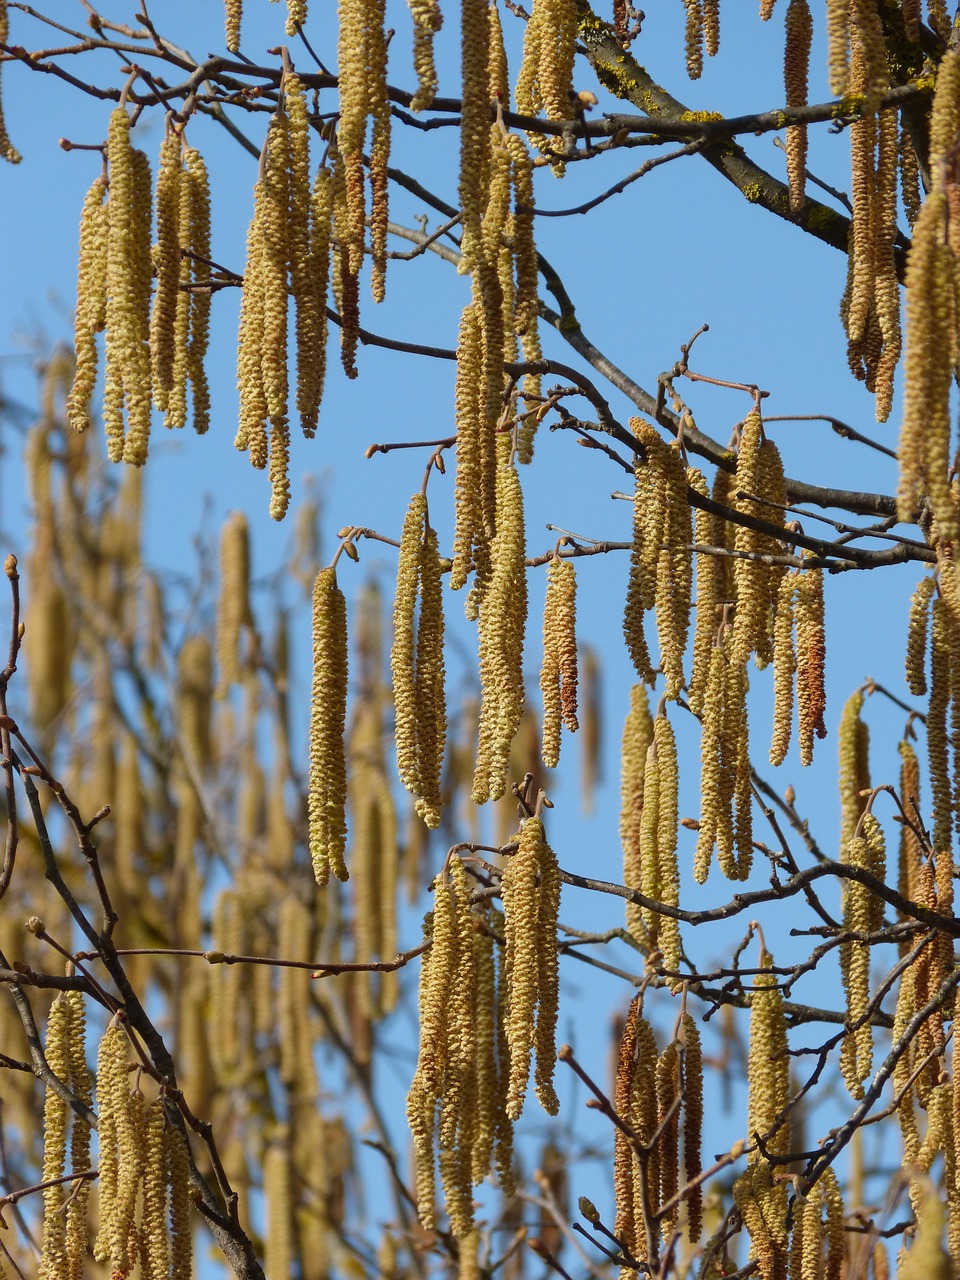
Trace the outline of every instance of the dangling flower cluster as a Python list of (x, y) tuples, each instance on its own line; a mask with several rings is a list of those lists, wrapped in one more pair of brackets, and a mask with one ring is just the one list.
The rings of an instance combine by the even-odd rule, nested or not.
[[(664, 1213), (660, 1208), (676, 1198), (687, 1207), (687, 1236), (693, 1245), (699, 1240), (702, 1227), (702, 1187), (689, 1185), (700, 1174), (703, 1115), (702, 1056), (698, 1026), (690, 1014), (682, 1013), (675, 1038), (659, 1053), (653, 1028), (642, 1015), (642, 995), (638, 994), (630, 1005), (619, 1044), (614, 1092), (614, 1108), (636, 1138), (633, 1143), (622, 1129), (616, 1129), (614, 1153), (615, 1233), (630, 1258), (656, 1266), (661, 1243), (655, 1233), (657, 1221), (666, 1242), (676, 1227), (679, 1204)], [(621, 1275), (633, 1275), (636, 1271), (624, 1268)]]
[(324, 568), (317, 576), (313, 596), (313, 677), (310, 734), (310, 773), (308, 790), (309, 842), (314, 871), (318, 884), (325, 885), (331, 870), (341, 882), (349, 878), (343, 857), (346, 837), (345, 806), (347, 785), (344, 746), (348, 676), (347, 653), (346, 606), (333, 568)]
[[(15, 164), (19, 163), (22, 157), (18, 150), (12, 145), (7, 132), (2, 109), (2, 100), (0, 100), (0, 156), (9, 162)], [(0, 44), (4, 45), (8, 44), (9, 30), (9, 22), (7, 4), (7, 0), (0, 0)]]
[(544, 658), (541, 670), (540, 685), (544, 705), (541, 756), (546, 767), (555, 768), (560, 760), (561, 723), (572, 733), (578, 730), (577, 705), (578, 668), (576, 632), (576, 579), (573, 561), (555, 555), (548, 565), (543, 627)]
[[(525, 28), (523, 57), (516, 85), (517, 111), (528, 116), (538, 116), (543, 112), (549, 121), (558, 122), (571, 119), (574, 110), (573, 71), (578, 22), (575, 0), (534, 0), (530, 17)], [(562, 163), (563, 140), (533, 132), (528, 135), (533, 146), (553, 160), (555, 172), (561, 177), (564, 167)]]
[(502, 934), (503, 920), (487, 902), (470, 905), (470, 880), (460, 858), (451, 860), (448, 879), (439, 876), (435, 884), (435, 908), (426, 921), (430, 948), (423, 958), (420, 983), (420, 1043), (417, 1067), (407, 1099), (407, 1115), (414, 1141), (418, 1213), (427, 1230), (436, 1227), (436, 1175), (437, 1151), (445, 1202), (453, 1234), (462, 1240), (473, 1227), (472, 1188), (485, 1178), (495, 1153), (501, 1184), (508, 1194), (512, 1192), (512, 1126), (506, 1112), (506, 1093), (510, 1064), (505, 1032), (506, 980), (503, 958), (496, 962), (494, 936)]
[[(847, 1004), (846, 1022), (849, 1029), (841, 1047), (840, 1068), (851, 1097), (863, 1097), (863, 1084), (872, 1069), (873, 1050), (872, 1027), (867, 1016), (871, 952), (869, 942), (859, 939), (842, 943), (840, 950), (841, 973)], [(843, 862), (868, 872), (884, 883), (886, 876), (886, 854), (883, 830), (873, 813), (868, 810), (863, 814), (857, 834), (848, 843), (843, 853)], [(869, 934), (882, 928), (884, 904), (869, 888), (854, 880), (848, 880), (844, 888), (844, 931)]]
[(727, 653), (731, 628), (726, 629), (711, 653), (710, 666), (702, 701), (701, 772), (701, 812), (693, 875), (700, 884), (707, 879), (713, 849), (716, 844), (721, 871), (730, 879), (747, 879), (752, 863), (752, 800), (746, 703), (748, 684), (746, 667)]
[(691, 518), (686, 496), (686, 475), (678, 445), (665, 445), (654, 427), (640, 419), (632, 419), (630, 425), (638, 442), (633, 511), (633, 543), (624, 618), (624, 633), (629, 653), (640, 678), (651, 685), (654, 680), (643, 624), (643, 612), (655, 607), (660, 653), (660, 664), (665, 676), (667, 699), (676, 699), (683, 685), (682, 663), (689, 622), (692, 576), (689, 546), (691, 539)]
[[(784, 64), (784, 81), (787, 108), (807, 106), (809, 60), (812, 35), (812, 23), (808, 0), (790, 0), (786, 17), (786, 34)], [(807, 145), (807, 133), (805, 125), (789, 125), (786, 132), (787, 169), (791, 209), (797, 211), (803, 207)]]
[[(753, 652), (758, 666), (765, 666), (772, 660), (776, 610), (783, 567), (760, 558), (781, 555), (784, 546), (775, 534), (759, 531), (744, 523), (735, 525), (733, 549), (742, 554), (733, 560), (732, 577), (736, 604), (732, 655), (745, 664)], [(753, 520), (760, 520), (779, 529), (784, 527), (785, 483), (779, 451), (773, 441), (764, 437), (760, 412), (754, 411), (747, 416), (741, 427), (734, 481), (737, 513)]]
[(446, 735), (446, 701), (444, 688), (442, 578), (436, 531), (428, 523), (426, 495), (419, 493), (412, 497), (402, 531), (394, 612), (394, 639), (390, 658), (396, 716), (395, 732), (398, 768), (403, 785), (416, 797), (416, 810), (429, 828), (439, 826), (442, 806), (441, 773)]

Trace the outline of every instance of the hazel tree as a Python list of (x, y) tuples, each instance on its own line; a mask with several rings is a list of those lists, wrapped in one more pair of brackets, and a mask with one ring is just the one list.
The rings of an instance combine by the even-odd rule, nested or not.
[[(7, 555), (9, 643), (0, 682), (4, 847), (0, 876), (0, 1276), (284, 1277), (571, 1274), (793, 1280), (954, 1275), (960, 1265), (960, 1084), (952, 1036), (957, 985), (954, 840), (960, 831), (960, 509), (951, 416), (960, 363), (960, 47), (944, 0), (762, 0), (756, 23), (782, 23), (783, 105), (754, 101), (744, 79), (741, 114), (691, 110), (640, 61), (644, 15), (622, 0), (603, 13), (584, 0), (513, 2), (341, 0), (335, 23), (290, 0), (265, 53), (244, 43), (256, 0), (226, 0), (223, 46), (198, 62), (142, 1), (122, 14), (0, 0), (3, 93), (40, 100), (51, 76), (101, 109), (99, 136), (61, 140), (90, 176), (79, 219), (75, 332), (41, 369), (39, 416), (22, 438), (33, 520), (25, 556)], [(787, 474), (766, 389), (699, 368), (699, 328), (666, 371), (620, 366), (585, 334), (562, 271), (537, 246), (548, 215), (580, 219), (662, 166), (694, 175), (707, 163), (748, 205), (847, 256), (840, 308), (850, 375), (866, 384), (878, 423), (899, 422), (897, 449), (827, 413), (837, 434), (897, 460), (891, 493), (838, 488), (813, 449), (801, 477)], [(362, 346), (456, 370), (447, 415), (412, 438), (379, 439), (366, 456), (416, 449), (421, 479), (397, 528), (346, 524), (322, 557), (317, 500), (294, 501), (289, 463), (295, 422), (321, 456), (327, 360), (362, 382)], [(265, 578), (252, 571), (256, 538), (244, 513), (231, 513), (187, 584), (156, 572), (144, 554), (143, 475), (158, 428), (216, 434), (229, 416), (208, 355), (239, 292), (235, 445), (267, 479), (269, 517), (295, 526), (289, 555)], [(570, 834), (555, 774), (570, 735), (580, 733), (588, 793), (601, 741), (596, 663), (576, 600), (598, 557), (620, 558), (625, 589), (606, 606), (633, 668), (620, 752), (622, 875), (603, 881)], [(908, 563), (920, 581), (904, 615), (906, 696), (870, 678), (838, 710), (826, 701), (829, 580), (869, 571), (878, 592)], [(547, 429), (592, 451), (619, 493), (617, 540), (560, 529), (541, 547), (524, 514), (532, 492), (550, 489), (540, 439)], [(447, 346), (379, 332), (376, 316), (400, 257), (416, 272), (434, 258), (469, 294)], [(574, 960), (619, 983), (609, 1084), (560, 1035)], [(222, 148), (250, 173), (245, 257), (223, 262), (210, 157)], [(808, 767), (834, 737), (840, 831), (820, 830), (776, 772), (789, 757)], [(683, 0), (674, 16), (691, 81), (722, 51), (720, 0)], [(878, 697), (904, 714), (897, 761), (871, 768), (867, 700)], [(603, 1122), (601, 1149), (581, 1150), (563, 1083), (576, 1084)], [(737, 396), (738, 419), (726, 436), (693, 405), (693, 384)], [(392, 600), (350, 563), (376, 542), (397, 554)], [(847, 192), (810, 169), (809, 143), (850, 149)], [(413, 1028), (402, 1108), (382, 1077), (397, 1035)], [(468, 634), (477, 647), (472, 689), (457, 702), (449, 675)], [(782, 134), (782, 176), (753, 159), (749, 138)], [(576, 171), (593, 194), (563, 211), (542, 206)], [(605, 927), (587, 932), (568, 916), (574, 888), (588, 894)], [(739, 1066), (746, 1082), (722, 1117), (704, 1114)], [(410, 226), (393, 212), (411, 195), (430, 215)], [(21, 161), (0, 109), (0, 156)], [(758, 688), (773, 702), (773, 729), (758, 716)], [(296, 656), (311, 649), (310, 699)], [(784, 906), (804, 954), (783, 938)]]

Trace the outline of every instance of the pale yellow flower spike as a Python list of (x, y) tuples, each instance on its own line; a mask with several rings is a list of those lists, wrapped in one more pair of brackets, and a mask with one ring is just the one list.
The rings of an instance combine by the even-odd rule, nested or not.
[[(621, 755), (621, 797), (619, 831), (623, 854), (623, 882), (628, 888), (641, 889), (640, 832), (644, 802), (644, 792), (646, 757), (653, 737), (653, 727), (644, 685), (638, 684), (631, 689), (630, 708), (624, 725)], [(626, 927), (643, 947), (646, 936), (646, 927), (641, 909), (628, 901), (626, 909)]]
[(308, 5), (307, 0), (287, 0), (288, 15), (285, 26), (285, 31), (288, 36), (293, 36), (298, 33), (298, 29), (306, 24), (308, 11)]
[[(683, 1092), (683, 1177), (688, 1184), (700, 1174), (702, 1166), (702, 1138), (704, 1114), (703, 1081), (703, 1063), (700, 1033), (695, 1019), (687, 1012), (681, 1018), (679, 1037), (683, 1047), (682, 1088)], [(687, 1234), (691, 1244), (697, 1244), (702, 1231), (703, 1205), (702, 1182), (689, 1192), (685, 1199), (687, 1218)]]
[(434, 36), (442, 25), (442, 15), (437, 0), (409, 0), (409, 7), (414, 26), (413, 65), (418, 81), (418, 87), (410, 103), (411, 109), (417, 112), (428, 109), (433, 101), (438, 85), (434, 56)]
[(559, 1006), (559, 972), (557, 938), (557, 926), (562, 884), (560, 871), (556, 856), (551, 847), (544, 841), (540, 845), (539, 866), (539, 908), (537, 922), (537, 948), (538, 964), (537, 1017), (534, 1041), (535, 1057), (535, 1089), (538, 1100), (549, 1115), (557, 1115), (559, 1102), (552, 1082), (557, 1058), (556, 1034)]
[(906, 667), (906, 679), (909, 690), (915, 696), (925, 696), (928, 690), (925, 665), (929, 612), (936, 585), (934, 576), (928, 576), (921, 580), (911, 598), (905, 663)]
[(821, 569), (803, 569), (797, 580), (795, 605), (797, 656), (797, 684), (798, 730), (801, 764), (808, 765), (812, 762), (814, 736), (824, 738), (827, 732), (823, 717), (826, 707), (825, 678), (825, 662), (826, 648), (824, 622), (823, 578)]
[(441, 778), (446, 738), (446, 708), (444, 654), (444, 622), (442, 592), (442, 567), (436, 530), (427, 527), (420, 565), (420, 611), (417, 630), (416, 671), (417, 747), (420, 790), (416, 809), (428, 828), (434, 829), (440, 825), (442, 806)]
[[(637, 1257), (637, 1224), (634, 1211), (634, 1157), (629, 1141), (621, 1129), (617, 1128), (615, 1132), (614, 1161), (613, 1170), (615, 1202), (615, 1234), (632, 1256)], [(632, 1079), (635, 1067), (638, 1033), (640, 994), (631, 1003), (621, 1034), (616, 1065), (614, 1103), (617, 1113), (622, 1117), (628, 1115)]]
[(105, 326), (107, 253), (109, 218), (106, 200), (108, 186), (105, 177), (99, 176), (92, 184), (85, 198), (80, 222), (77, 297), (75, 316), (75, 341), (76, 361), (73, 383), (67, 403), (67, 413), (71, 426), (79, 432), (90, 426), (90, 401), (96, 383), (98, 358), (95, 336)]
[(559, 761), (562, 723), (571, 731), (577, 731), (577, 689), (578, 677), (576, 631), (576, 579), (573, 561), (556, 556), (549, 563), (543, 627), (544, 657), (540, 685), (544, 701), (543, 739), (541, 753), (545, 765), (553, 769)]
[(930, 694), (927, 713), (927, 738), (928, 764), (933, 800), (933, 818), (932, 829), (933, 847), (937, 851), (950, 849), (951, 844), (953, 810), (949, 760), (949, 744), (947, 722), (947, 710), (951, 695), (952, 621), (948, 607), (942, 596), (933, 601), (930, 643)]
[(850, 7), (849, 0), (827, 0), (827, 27), (829, 80), (831, 93), (836, 96), (842, 96), (847, 90), (849, 67), (849, 27)]
[(524, 709), (523, 644), (527, 605), (522, 487), (515, 467), (510, 464), (497, 467), (497, 533), (491, 549), (492, 562), (490, 580), (479, 607), (480, 669), (482, 692), (478, 751), (472, 794), (478, 804), (504, 795), (511, 746), (520, 724)]
[[(665, 716), (659, 714), (653, 724), (656, 750), (657, 782), (658, 798), (657, 817), (658, 900), (668, 906), (679, 907), (679, 870), (677, 861), (678, 809), (678, 764), (676, 744), (672, 727)], [(680, 962), (681, 945), (678, 921), (670, 916), (663, 915), (659, 918), (658, 944), (663, 953), (665, 968), (676, 972)]]
[[(290, 291), (296, 303), (297, 382), (296, 402), (304, 434), (309, 438), (315, 433), (322, 385), (322, 368), (318, 369), (325, 330), (320, 314), (319, 283), (314, 274), (314, 261), (310, 241), (313, 198), (309, 172), (309, 122), (305, 90), (298, 76), (291, 74), (284, 78), (284, 94), (289, 119), (290, 163), (288, 194)], [(327, 251), (323, 256), (323, 294), (326, 294)]]
[(240, 661), (240, 646), (242, 629), (252, 623), (249, 597), (250, 567), (249, 531), (246, 516), (237, 510), (227, 518), (222, 529), (220, 544), (220, 585), (217, 614), (217, 656), (219, 671), (218, 693), (223, 697), (232, 684), (239, 683), (243, 677)]
[[(784, 75), (787, 108), (807, 106), (809, 60), (812, 35), (812, 21), (807, 0), (790, 0), (786, 18), (786, 31)], [(787, 169), (791, 210), (797, 211), (803, 207), (805, 200), (804, 192), (807, 145), (807, 133), (805, 125), (789, 125), (786, 131)]]
[(144, 151), (133, 150), (131, 154), (134, 198), (131, 242), (130, 284), (132, 288), (137, 341), (129, 354), (129, 365), (124, 374), (124, 387), (127, 409), (127, 435), (124, 442), (123, 461), (136, 467), (143, 466), (147, 457), (151, 420), (151, 399), (149, 337), (152, 270), (150, 249), (152, 212), (151, 178), (149, 162)]
[[(70, 1190), (66, 1205), (65, 1250), (64, 1280), (83, 1280), (88, 1254), (88, 1235), (87, 1210), (90, 1194), (90, 1184), (87, 1180), (75, 1184)], [(83, 997), (77, 990), (66, 993), (71, 1009), (69, 1032), (69, 1084), (75, 1096), (88, 1106), (92, 1106), (92, 1077), (87, 1065), (85, 1039), (86, 1021)], [(73, 1170), (80, 1170), (90, 1167), (91, 1126), (80, 1114), (74, 1113), (70, 1139), (70, 1165)]]
[(252, 465), (259, 469), (265, 467), (267, 459), (266, 438), (264, 424), (267, 412), (260, 355), (262, 350), (264, 318), (263, 255), (263, 231), (261, 211), (263, 200), (263, 184), (259, 182), (254, 186), (254, 212), (248, 228), (246, 265), (244, 269), (239, 324), (237, 374), (239, 397), (239, 420), (235, 444), (238, 449), (248, 451)]
[(401, 534), (393, 617), (394, 638), (391, 653), (391, 667), (395, 712), (395, 736), (398, 771), (404, 786), (415, 796), (421, 791), (416, 736), (415, 637), (415, 616), (427, 505), (425, 495), (417, 492), (409, 503)]
[[(852, 1028), (864, 1016), (869, 1000), (870, 946), (857, 940), (841, 944), (840, 955), (841, 975), (846, 996), (847, 1024)], [(846, 1034), (841, 1048), (840, 1067), (847, 1088), (853, 1098), (863, 1098), (863, 1084), (872, 1069), (872, 1029), (867, 1022)], [(855, 881), (847, 881), (844, 893), (844, 930), (869, 932), (872, 926), (870, 890)], [(872, 871), (869, 848), (863, 836), (855, 836), (843, 850), (843, 862)]]
[(346, 774), (344, 743), (347, 691), (347, 639), (345, 598), (337, 586), (335, 569), (325, 567), (317, 576), (313, 597), (313, 675), (310, 735), (310, 773), (308, 789), (309, 843), (317, 884), (325, 885), (331, 870), (342, 882), (349, 877), (343, 858), (346, 836), (345, 816)]
[(521, 829), (518, 851), (509, 858), (502, 877), (502, 894), (505, 923), (506, 954), (505, 958), (508, 980), (507, 1037), (510, 1052), (507, 1114), (514, 1123), (521, 1114), (528, 1081), (534, 1038), (534, 1016), (538, 994), (538, 928), (539, 906), (536, 882), (541, 860), (541, 848), (544, 838), (543, 825), (538, 818), (528, 818)]
[(169, 1245), (166, 1214), (168, 1185), (164, 1133), (166, 1121), (163, 1095), (158, 1095), (147, 1108), (144, 1123), (144, 1149), (142, 1198), (139, 1231), (141, 1251), (141, 1273), (145, 1280), (162, 1280), (169, 1275)]
[(892, 406), (894, 375), (901, 356), (900, 294), (897, 266), (894, 250), (897, 232), (898, 114), (895, 108), (887, 108), (878, 114), (877, 186), (874, 230), (876, 239), (874, 251), (875, 278), (874, 289), (876, 314), (882, 341), (882, 348), (868, 378), (867, 386), (876, 392), (875, 416), (878, 422), (886, 422)]
[(461, 273), (472, 270), (480, 233), (480, 223), (486, 200), (490, 161), (489, 75), (490, 26), (487, 0), (463, 0), (461, 22), (462, 98), (459, 185), (459, 200), (463, 232)]
[(481, 518), (479, 508), (479, 493), (481, 470), (480, 443), (484, 412), (482, 336), (476, 306), (470, 302), (462, 313), (458, 337), (455, 409), (457, 430), (454, 545), (450, 585), (452, 590), (459, 590), (465, 584), (473, 562), (473, 550), (481, 531)]
[(775, 766), (781, 765), (789, 749), (793, 712), (794, 684), (797, 662), (794, 644), (794, 600), (798, 578), (792, 574), (785, 574), (781, 580), (775, 619), (774, 644), (774, 697), (773, 732), (769, 756), (771, 764)]
[(173, 382), (174, 350), (174, 335), (181, 268), (179, 216), (180, 212), (181, 146), (180, 137), (172, 131), (164, 139), (161, 145), (155, 196), (156, 203), (157, 243), (155, 249), (155, 266), (157, 283), (151, 320), (150, 347), (153, 370), (153, 397), (157, 408), (163, 411), (167, 409), (167, 398)]
[(769, 971), (773, 960), (764, 949), (760, 958), (760, 973), (755, 977), (751, 1005), (750, 1033), (748, 1059), (748, 1109), (747, 1138), (751, 1143), (757, 1133), (764, 1137), (771, 1154), (785, 1154), (789, 1147), (790, 1133), (788, 1124), (781, 1124), (775, 1133), (771, 1133), (779, 1115), (789, 1101), (789, 1066), (787, 1033), (782, 993), (779, 989), (777, 976)]
[[(39, 1275), (42, 1280), (59, 1280), (64, 1272), (66, 1257), (65, 1184), (59, 1183), (43, 1189), (43, 1219)], [(68, 1106), (51, 1087), (46, 1086), (43, 1119), (43, 1160), (41, 1182), (62, 1178), (66, 1170)], [(47, 1064), (58, 1079), (66, 1083), (70, 1078), (70, 1048), (73, 1008), (65, 993), (59, 993), (51, 1006), (45, 1046)]]
[(863, 690), (857, 690), (847, 701), (842, 712), (838, 729), (839, 791), (841, 807), (840, 848), (845, 847), (853, 837), (866, 803), (862, 793), (870, 789), (869, 760), (869, 729), (861, 717), (864, 695)]
[[(22, 157), (18, 150), (11, 144), (7, 131), (3, 115), (2, 102), (0, 100), (0, 155), (9, 162), (15, 164), (19, 163)], [(7, 0), (0, 0), (0, 44), (7, 44), (9, 36), (9, 25), (7, 5)]]
[(240, 47), (243, 0), (225, 0), (225, 43), (228, 50), (232, 53), (237, 53)]

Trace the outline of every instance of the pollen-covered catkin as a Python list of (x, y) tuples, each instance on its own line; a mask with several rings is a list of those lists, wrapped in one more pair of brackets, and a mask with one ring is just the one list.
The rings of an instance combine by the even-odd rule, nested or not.
[(578, 678), (576, 628), (576, 579), (573, 561), (554, 556), (548, 565), (543, 627), (543, 664), (541, 670), (540, 685), (544, 708), (541, 756), (546, 767), (555, 768), (559, 762), (562, 724), (572, 731), (577, 730), (577, 686)]
[[(645, 686), (637, 683), (631, 690), (630, 708), (624, 725), (621, 756), (621, 795), (619, 831), (623, 854), (623, 882), (629, 888), (640, 889), (642, 881), (640, 834), (644, 804), (646, 757), (653, 738), (653, 728)], [(626, 928), (643, 946), (647, 938), (646, 925), (641, 908), (628, 901), (626, 909)]]
[(425, 494), (417, 493), (410, 500), (401, 533), (393, 618), (394, 637), (391, 652), (391, 674), (394, 693), (395, 731), (398, 771), (404, 786), (415, 795), (420, 791), (419, 765), (417, 747), (417, 719), (415, 665), (415, 615), (427, 506)]
[(418, 112), (429, 108), (433, 101), (438, 83), (434, 57), (434, 35), (442, 27), (442, 16), (437, 0), (409, 0), (409, 6), (414, 26), (413, 64), (419, 85), (410, 103), (411, 109)]
[[(2, 99), (0, 99), (0, 155), (9, 162), (14, 164), (19, 163), (22, 158), (19, 151), (11, 144), (4, 119), (2, 107)], [(7, 6), (7, 0), (0, 0), (0, 44), (8, 44), (9, 24)]]
[(156, 285), (150, 331), (150, 350), (153, 373), (153, 401), (160, 410), (166, 410), (168, 396), (173, 382), (175, 347), (174, 335), (181, 269), (179, 217), (180, 213), (181, 141), (176, 132), (169, 132), (161, 145), (155, 197), (157, 236), (155, 251)]
[(794, 606), (797, 578), (792, 574), (785, 574), (781, 579), (774, 628), (774, 697), (773, 730), (770, 752), (770, 761), (775, 767), (783, 763), (789, 749), (793, 712), (794, 690), (794, 677), (797, 667), (797, 659), (794, 644)]
[(308, 793), (311, 856), (318, 885), (325, 885), (331, 870), (339, 880), (346, 880), (348, 875), (343, 858), (346, 838), (345, 805), (347, 785), (344, 746), (347, 691), (347, 643), (345, 599), (337, 584), (335, 569), (327, 567), (317, 575), (313, 596), (313, 675), (310, 734), (310, 771)]
[(507, 1037), (510, 1053), (510, 1066), (507, 1093), (507, 1115), (515, 1122), (520, 1116), (526, 1091), (534, 1039), (534, 1017), (538, 994), (539, 959), (537, 879), (544, 840), (543, 824), (538, 818), (528, 818), (521, 830), (517, 852), (510, 857), (502, 875), (502, 893), (505, 927), (505, 960), (508, 979)]
[[(840, 1064), (842, 1075), (852, 1098), (863, 1097), (863, 1084), (872, 1069), (872, 1030), (869, 1021), (863, 1021), (869, 1000), (870, 946), (864, 941), (852, 940), (841, 944), (840, 965), (847, 1006), (846, 1022), (849, 1029), (842, 1045)], [(883, 833), (875, 817), (869, 812), (864, 814), (860, 824), (861, 834), (853, 837), (844, 848), (843, 862), (885, 878), (885, 858)], [(870, 932), (882, 924), (882, 902), (865, 886), (856, 881), (846, 881), (844, 892), (844, 929), (849, 932)]]
[[(48, 1085), (45, 1094), (43, 1121), (43, 1161), (41, 1181), (56, 1183), (43, 1189), (43, 1220), (39, 1274), (42, 1280), (59, 1280), (65, 1266), (66, 1244), (66, 1223), (64, 1212), (66, 1193), (64, 1184), (56, 1181), (64, 1176), (66, 1165), (68, 1114), (67, 1103)], [(66, 1084), (70, 1078), (70, 1044), (73, 1007), (62, 991), (52, 1003), (48, 1022), (45, 1052), (47, 1064), (56, 1077)]]
[(226, 519), (221, 533), (220, 550), (220, 585), (217, 614), (217, 655), (219, 671), (218, 692), (225, 694), (230, 685), (241, 682), (243, 675), (241, 667), (241, 633), (252, 621), (249, 596), (250, 576), (249, 530), (246, 515), (236, 510)]
[(799, 575), (796, 585), (795, 609), (797, 646), (797, 697), (798, 731), (801, 765), (809, 765), (812, 761), (814, 736), (824, 738), (827, 732), (823, 717), (826, 707), (825, 674), (826, 643), (825, 638), (823, 582), (822, 569), (805, 568)]
[(106, 201), (108, 187), (105, 177), (101, 175), (92, 184), (85, 198), (80, 222), (77, 297), (75, 316), (75, 343), (76, 361), (73, 383), (67, 403), (67, 416), (74, 430), (83, 431), (90, 425), (90, 401), (96, 383), (98, 358), (95, 335), (103, 330), (106, 319), (106, 278), (109, 213)]
[(238, 53), (240, 42), (243, 0), (225, 0), (225, 43), (228, 50), (232, 53)]
[(748, 1058), (748, 1141), (752, 1142), (757, 1134), (764, 1137), (769, 1153), (784, 1155), (789, 1148), (789, 1125), (782, 1124), (773, 1132), (775, 1125), (789, 1098), (789, 1059), (787, 1055), (788, 1044), (783, 999), (776, 975), (771, 972), (772, 958), (764, 948), (760, 957), (760, 972), (755, 977), (751, 1005), (750, 1034)]
[[(704, 1114), (703, 1079), (703, 1062), (700, 1032), (695, 1020), (688, 1012), (681, 1016), (679, 1036), (683, 1049), (682, 1079), (683, 1101), (683, 1178), (688, 1184), (698, 1177), (702, 1168), (702, 1138)], [(685, 1195), (688, 1237), (691, 1243), (697, 1243), (702, 1232), (703, 1204), (702, 1182), (698, 1184)]]
[(527, 608), (523, 498), (519, 476), (512, 462), (497, 467), (497, 531), (491, 549), (491, 575), (479, 605), (480, 671), (482, 694), (478, 748), (472, 794), (478, 804), (504, 795), (511, 745), (519, 727), (524, 708), (523, 645)]
[[(784, 74), (787, 108), (805, 106), (807, 101), (809, 60), (812, 34), (812, 22), (807, 0), (790, 0), (786, 17), (786, 33)], [(786, 132), (787, 169), (791, 210), (796, 211), (803, 207), (807, 144), (806, 125), (789, 125)]]
[(544, 839), (539, 850), (539, 868), (537, 938), (538, 971), (537, 978), (537, 1016), (534, 1040), (535, 1062), (535, 1089), (538, 1100), (549, 1115), (557, 1115), (560, 1103), (553, 1084), (554, 1070), (557, 1058), (556, 1035), (559, 1007), (559, 971), (557, 941), (557, 927), (562, 885), (560, 869), (554, 852)]
[[(670, 907), (679, 907), (679, 871), (677, 859), (678, 812), (678, 764), (676, 744), (672, 726), (664, 714), (658, 714), (653, 723), (655, 756), (657, 775), (657, 819), (656, 842), (657, 866), (657, 900)], [(678, 921), (674, 916), (659, 914), (657, 924), (657, 944), (663, 953), (663, 964), (668, 971), (676, 971), (680, 962), (681, 945)]]
[(936, 588), (935, 578), (930, 575), (921, 580), (911, 598), (906, 651), (906, 679), (909, 690), (915, 696), (924, 696), (928, 692), (925, 665), (927, 642), (928, 620), (931, 602)]
[[(107, 154), (109, 173), (109, 232), (107, 242), (106, 291), (106, 373), (104, 391), (104, 416), (110, 461), (126, 460), (138, 466), (145, 462), (150, 425), (149, 309), (151, 280), (149, 247), (151, 215), (148, 166), (142, 152), (134, 151), (130, 143), (131, 120), (124, 108), (118, 106), (111, 114), (108, 133)], [(125, 439), (124, 409), (128, 439)]]

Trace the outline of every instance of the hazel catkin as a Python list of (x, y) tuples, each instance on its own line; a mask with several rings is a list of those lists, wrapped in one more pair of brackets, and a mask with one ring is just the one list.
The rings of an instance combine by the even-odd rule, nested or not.
[(346, 793), (346, 771), (344, 745), (347, 691), (347, 643), (345, 598), (337, 585), (335, 569), (326, 567), (317, 575), (313, 596), (313, 677), (310, 732), (310, 772), (308, 794), (311, 857), (318, 884), (325, 885), (331, 870), (340, 881), (349, 878), (343, 857), (346, 837), (345, 807)]

